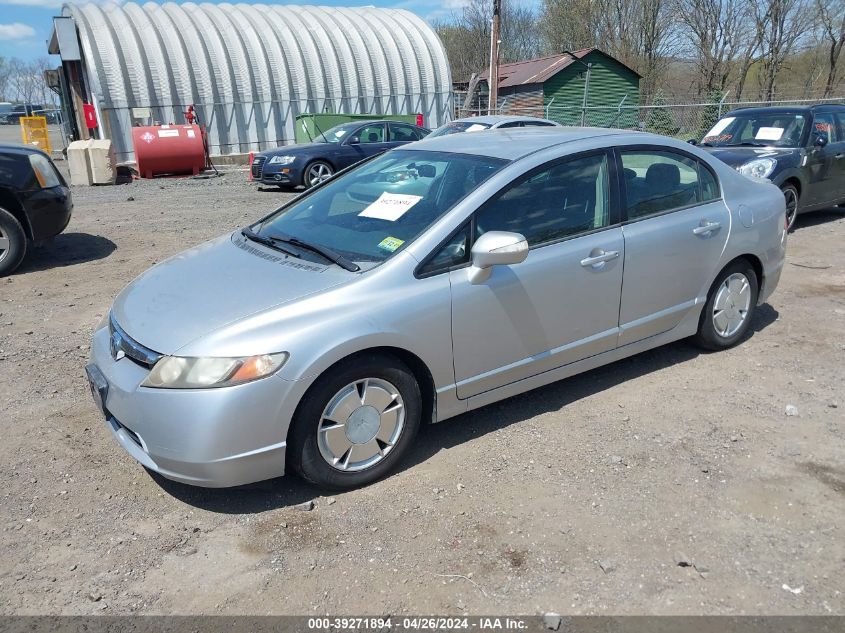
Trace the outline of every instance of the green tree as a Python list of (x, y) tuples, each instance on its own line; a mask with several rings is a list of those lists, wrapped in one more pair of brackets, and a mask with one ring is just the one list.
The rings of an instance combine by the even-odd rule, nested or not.
[(706, 103), (700, 112), (699, 117), (698, 128), (696, 136), (699, 140), (708, 132), (719, 119), (719, 104), (724, 95), (719, 91), (714, 90), (709, 93)]
[(646, 129), (650, 132), (670, 136), (674, 134), (676, 128), (671, 115), (667, 107), (666, 99), (662, 90), (658, 89), (655, 94), (646, 122)]

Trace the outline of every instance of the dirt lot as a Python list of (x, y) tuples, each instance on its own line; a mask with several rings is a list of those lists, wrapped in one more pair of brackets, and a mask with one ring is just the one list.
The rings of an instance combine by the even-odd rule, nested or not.
[[(153, 263), (260, 215), (290, 194), (258, 192), (236, 171), (216, 180), (168, 180), (75, 191), (75, 215), (65, 234), (31, 254), (17, 274), (0, 282), (0, 417), (3, 421), (0, 481), (0, 613), (59, 613), (303, 613), (314, 614), (487, 613), (845, 614), (845, 391), (845, 218), (837, 211), (804, 216), (790, 240), (788, 261), (778, 292), (758, 311), (751, 338), (727, 353), (703, 354), (682, 341), (426, 429), (404, 470), (374, 486), (329, 498), (291, 477), (230, 491), (194, 489), (152, 477), (116, 445), (90, 399), (83, 374), (90, 334), (120, 288)], [(311, 499), (317, 504), (310, 513), (294, 507)]]

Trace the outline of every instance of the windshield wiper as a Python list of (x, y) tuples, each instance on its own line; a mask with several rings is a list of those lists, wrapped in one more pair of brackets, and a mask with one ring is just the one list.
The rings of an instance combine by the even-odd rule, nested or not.
[(248, 239), (274, 249), (278, 251), (300, 259), (300, 255), (283, 247), (279, 246), (279, 240), (268, 236), (260, 235), (248, 227), (241, 229), (241, 234)]
[(295, 237), (284, 235), (277, 235), (275, 236), (265, 236), (269, 239), (288, 243), (293, 245), (315, 253), (351, 272), (356, 272), (360, 271), (360, 267), (349, 259), (329, 248), (301, 240)]

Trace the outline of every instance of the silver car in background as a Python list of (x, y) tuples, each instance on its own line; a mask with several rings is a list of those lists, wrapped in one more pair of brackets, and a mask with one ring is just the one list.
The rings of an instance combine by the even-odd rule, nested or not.
[(430, 133), (426, 138), (434, 138), (453, 134), (501, 129), (510, 129), (528, 127), (560, 127), (559, 123), (551, 120), (529, 116), (509, 115), (481, 115), (454, 120), (441, 126)]
[(746, 336), (756, 306), (767, 299), (778, 283), (785, 256), (785, 202), (776, 186), (747, 178), (694, 146), (660, 136), (607, 129), (546, 128), (456, 135), (424, 140), (378, 156), (323, 183), (250, 226), (198, 246), (153, 267), (124, 289), (94, 336), (88, 374), (93, 394), (119, 444), (144, 466), (174, 480), (204, 486), (229, 486), (275, 477), (291, 470), (324, 487), (342, 489), (367, 484), (393, 470), (412, 447), (419, 424), (439, 421), (687, 336), (709, 350), (729, 348)]

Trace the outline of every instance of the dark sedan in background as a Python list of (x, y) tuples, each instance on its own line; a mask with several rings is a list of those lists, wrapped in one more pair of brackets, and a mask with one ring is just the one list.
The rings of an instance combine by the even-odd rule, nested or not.
[(358, 121), (339, 125), (324, 132), (311, 143), (285, 146), (262, 152), (254, 157), (251, 167), (252, 179), (263, 184), (290, 187), (302, 185), (308, 188), (325, 180), (335, 173), (367, 158), (402, 145), (419, 140), (431, 133), (428, 129), (397, 121), (374, 120), (370, 121)]
[(845, 105), (816, 105), (804, 107), (776, 107), (743, 109), (730, 112), (720, 119), (702, 140), (701, 146), (716, 157), (744, 174), (768, 179), (783, 190), (786, 202), (788, 227), (792, 228), (799, 213), (827, 208), (845, 202)]
[(0, 144), (0, 277), (12, 272), (24, 258), (28, 243), (46, 240), (62, 232), (70, 221), (73, 205), (70, 191), (64, 179), (48, 155), (40, 150), (27, 146)]

